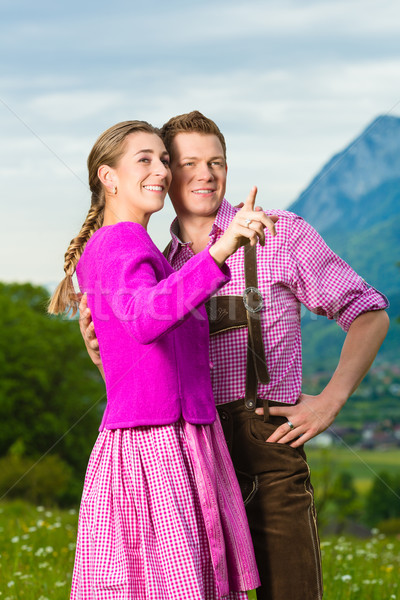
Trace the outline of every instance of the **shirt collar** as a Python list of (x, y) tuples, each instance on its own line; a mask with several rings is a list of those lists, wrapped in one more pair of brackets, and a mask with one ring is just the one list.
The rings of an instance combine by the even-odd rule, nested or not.
[[(210, 243), (213, 243), (218, 233), (223, 232), (227, 229), (231, 222), (237, 211), (228, 201), (224, 198), (219, 208), (211, 230), (209, 234), (210, 238)], [(172, 261), (174, 256), (178, 252), (180, 247), (190, 246), (192, 242), (182, 242), (178, 235), (179, 229), (178, 218), (176, 217), (173, 221), (170, 227), (171, 241), (171, 247), (168, 254), (169, 254), (168, 258), (170, 262)]]
[(210, 234), (211, 235), (218, 230), (224, 232), (229, 226), (237, 211), (228, 201), (224, 198), (219, 208)]

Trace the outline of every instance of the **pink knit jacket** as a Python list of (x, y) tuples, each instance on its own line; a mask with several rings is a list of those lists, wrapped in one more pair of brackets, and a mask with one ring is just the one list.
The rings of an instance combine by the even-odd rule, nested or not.
[(209, 329), (204, 302), (231, 279), (227, 265), (220, 269), (206, 249), (190, 259), (178, 273), (174, 271), (141, 225), (130, 222), (123, 222), (115, 225), (102, 227), (92, 235), (77, 265), (77, 276), (81, 291), (87, 293), (105, 374), (107, 397), (107, 404), (99, 430), (122, 428), (143, 425), (160, 425), (175, 422), (182, 416), (186, 421), (196, 424), (207, 424), (214, 421), (216, 412), (210, 380), (209, 357)]

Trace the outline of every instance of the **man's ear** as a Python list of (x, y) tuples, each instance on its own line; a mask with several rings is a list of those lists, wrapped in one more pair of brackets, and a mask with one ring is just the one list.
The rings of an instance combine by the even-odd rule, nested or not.
[(107, 165), (101, 165), (98, 169), (97, 175), (98, 175), (100, 181), (109, 192), (113, 194), (113, 188), (117, 185), (115, 173), (113, 169)]

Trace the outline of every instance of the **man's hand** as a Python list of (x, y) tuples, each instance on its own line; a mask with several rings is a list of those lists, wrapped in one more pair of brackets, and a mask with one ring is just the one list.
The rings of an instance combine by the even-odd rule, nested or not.
[[(293, 430), (287, 422), (279, 426), (271, 436), (265, 441), (278, 443), (287, 444), (295, 448), (300, 446), (325, 430), (332, 424), (341, 408), (341, 404), (335, 403), (332, 398), (328, 398), (322, 394), (315, 396), (301, 394), (299, 401), (294, 405), (269, 407), (271, 416), (277, 416), (286, 417), (293, 426)], [(263, 414), (263, 408), (256, 408), (256, 414)]]
[(276, 235), (275, 225), (273, 221), (267, 217), (263, 211), (255, 211), (254, 209), (257, 192), (257, 187), (254, 185), (242, 208), (236, 214), (224, 233), (208, 251), (218, 265), (222, 266), (226, 259), (233, 254), (238, 248), (247, 244), (254, 246), (259, 242), (263, 247), (265, 244), (265, 237), (264, 228), (268, 229), (273, 237)]
[[(268, 219), (274, 224), (279, 220), (279, 216), (278, 215), (274, 215), (270, 214), (272, 215), (267, 215)], [(244, 202), (242, 202), (237, 205), (233, 206), (235, 207), (233, 208), (240, 209), (244, 206)], [(264, 209), (262, 207), (258, 206), (257, 206), (253, 209), (256, 211), (263, 211), (264, 213)]]
[(80, 316), (79, 320), (80, 330), (88, 353), (92, 361), (99, 369), (102, 375), (104, 375), (99, 349), (99, 344), (95, 332), (90, 310), (87, 304), (87, 298), (86, 294), (83, 294), (79, 306), (79, 310)]
[[(301, 394), (298, 402), (295, 406), (271, 407), (270, 412), (272, 416), (282, 416), (287, 418), (289, 422), (282, 425), (265, 441), (269, 442), (288, 443), (295, 448), (301, 445), (325, 430), (331, 425), (345, 403), (356, 389), (368, 371), (386, 335), (389, 325), (389, 319), (385, 310), (378, 310), (362, 313), (352, 322), (345, 339), (340, 357), (339, 363), (331, 379), (321, 393), (316, 396)], [(256, 414), (263, 414), (263, 408), (256, 408)]]

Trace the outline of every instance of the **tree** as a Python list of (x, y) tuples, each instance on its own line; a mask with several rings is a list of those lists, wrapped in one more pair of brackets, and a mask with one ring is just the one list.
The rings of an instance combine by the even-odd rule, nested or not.
[(5, 456), (17, 441), (22, 444), (24, 455), (37, 459), (49, 451), (58, 455), (70, 465), (77, 476), (81, 477), (86, 467), (89, 455), (96, 436), (101, 414), (105, 401), (105, 389), (100, 376), (87, 355), (76, 320), (50, 316), (46, 312), (48, 293), (44, 288), (27, 284), (0, 284), (0, 325), (2, 333), (0, 340), (0, 456)]
[(374, 526), (381, 522), (386, 520), (400, 517), (400, 476), (391, 476), (385, 472), (381, 472), (375, 478), (371, 489), (366, 498), (366, 519), (369, 525)]

